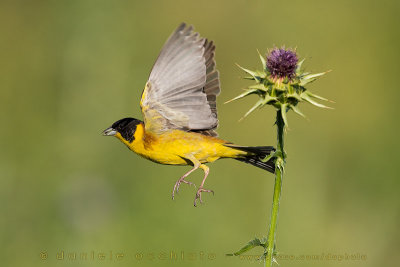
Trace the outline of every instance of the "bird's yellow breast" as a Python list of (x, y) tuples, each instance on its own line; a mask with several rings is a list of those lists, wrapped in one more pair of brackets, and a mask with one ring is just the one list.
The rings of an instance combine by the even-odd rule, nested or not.
[(160, 135), (156, 135), (145, 131), (143, 123), (137, 126), (134, 136), (136, 138), (131, 142), (129, 142), (124, 139), (119, 134), (115, 135), (134, 152), (152, 161), (163, 164), (182, 165), (187, 165), (192, 163), (184, 159), (189, 155), (193, 156), (202, 163), (212, 162), (222, 157), (234, 157), (242, 152), (222, 145), (227, 142), (226, 141), (213, 137), (207, 136), (197, 133), (178, 130), (171, 130)]

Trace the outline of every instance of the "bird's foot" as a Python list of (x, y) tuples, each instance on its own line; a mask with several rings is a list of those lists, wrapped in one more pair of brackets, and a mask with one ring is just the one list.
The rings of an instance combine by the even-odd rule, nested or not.
[(175, 193), (178, 193), (179, 191), (180, 184), (183, 183), (190, 185), (190, 186), (193, 185), (196, 187), (197, 186), (193, 183), (185, 180), (186, 177), (184, 176), (182, 177), (175, 183), (172, 194), (172, 199), (174, 199), (175, 195)]
[(201, 193), (204, 192), (212, 193), (214, 196), (214, 192), (213, 190), (209, 190), (202, 188), (204, 187), (199, 187), (198, 192), (197, 190), (196, 196), (194, 202), (194, 206), (197, 207), (197, 201), (198, 199), (201, 205), (203, 203), (201, 197)]

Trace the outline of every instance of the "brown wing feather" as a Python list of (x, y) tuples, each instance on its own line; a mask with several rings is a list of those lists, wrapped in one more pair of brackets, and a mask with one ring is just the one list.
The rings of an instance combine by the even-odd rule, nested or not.
[[(215, 118), (219, 117), (217, 115), (216, 98), (219, 94), (221, 90), (220, 89), (219, 72), (215, 69), (216, 65), (214, 57), (215, 55), (215, 46), (213, 42), (206, 39), (204, 46), (205, 51), (204, 56), (206, 60), (206, 83), (203, 90), (207, 96), (207, 100), (212, 112), (212, 114)], [(200, 131), (203, 134), (213, 136), (219, 136), (214, 129), (216, 129), (218, 125), (213, 128)]]

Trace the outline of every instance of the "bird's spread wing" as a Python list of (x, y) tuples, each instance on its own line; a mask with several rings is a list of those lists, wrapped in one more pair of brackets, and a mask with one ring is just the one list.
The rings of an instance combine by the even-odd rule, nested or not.
[(165, 44), (153, 67), (141, 99), (141, 107), (144, 118), (146, 130), (159, 134), (171, 129), (178, 129), (190, 131), (196, 131), (211, 135), (216, 135), (214, 130), (218, 125), (216, 102), (216, 96), (220, 93), (219, 78), (218, 72), (215, 68), (215, 62), (214, 58), (215, 48), (214, 44), (206, 39), (200, 38), (198, 33), (193, 32), (193, 28), (183, 23), (176, 30), (169, 38)]

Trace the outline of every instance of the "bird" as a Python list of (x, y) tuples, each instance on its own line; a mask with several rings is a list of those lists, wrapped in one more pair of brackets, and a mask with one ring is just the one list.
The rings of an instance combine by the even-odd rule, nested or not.
[(276, 172), (273, 154), (275, 150), (273, 146), (241, 146), (219, 138), (216, 129), (219, 123), (217, 113), (216, 98), (220, 93), (220, 80), (215, 61), (215, 46), (213, 41), (200, 37), (199, 33), (195, 32), (192, 26), (182, 23), (168, 38), (153, 66), (141, 96), (140, 105), (143, 116), (143, 121), (135, 118), (122, 118), (103, 131), (103, 135), (116, 137), (131, 150), (144, 158), (159, 164), (172, 165), (188, 165), (193, 167), (176, 181), (172, 191), (172, 200), (182, 184), (195, 185), (185, 179), (192, 173), (199, 168), (204, 171), (204, 176), (195, 196), (194, 207), (198, 202), (203, 203), (201, 196), (203, 192), (214, 193), (214, 191), (203, 187), (209, 174), (209, 168), (206, 164), (221, 159), (229, 158), (248, 163), (272, 173)]

